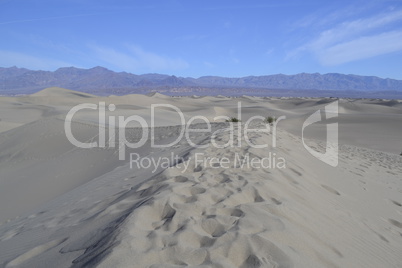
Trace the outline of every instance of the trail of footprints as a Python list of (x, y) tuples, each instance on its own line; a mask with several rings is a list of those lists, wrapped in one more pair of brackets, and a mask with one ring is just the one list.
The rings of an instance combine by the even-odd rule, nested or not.
[[(123, 237), (127, 239), (125, 243), (136, 243), (131, 248), (131, 252), (140, 266), (155, 264), (151, 267), (158, 267), (158, 260), (162, 261), (161, 266), (168, 265), (203, 265), (207, 267), (293, 267), (290, 259), (280, 248), (263, 236), (270, 232), (283, 231), (286, 225), (273, 213), (283, 202), (268, 186), (269, 179), (261, 180), (259, 176), (269, 177), (269, 171), (263, 170), (259, 173), (251, 172), (249, 177), (246, 172), (242, 171), (246, 178), (236, 173), (236, 169), (222, 169), (206, 168), (201, 165), (193, 166), (194, 170), (182, 173), (180, 168), (167, 171), (164, 178), (157, 181), (149, 181), (136, 190), (143, 193), (143, 199), (148, 193), (152, 195), (152, 200), (135, 209), (127, 220), (126, 227)], [(230, 157), (233, 152), (232, 148), (215, 151), (212, 155), (226, 156)], [(154, 192), (155, 188), (160, 188), (164, 191)], [(262, 214), (265, 220), (258, 220)], [(244, 154), (245, 150), (238, 150)]]
[[(135, 247), (134, 254), (139, 263), (147, 265), (147, 259), (143, 255), (154, 256), (154, 261), (160, 258), (167, 262), (159, 265), (205, 265), (205, 267), (258, 267), (264, 266), (283, 267), (290, 267), (294, 266), (289, 257), (277, 246), (267, 239), (267, 233), (284, 231), (285, 227), (285, 222), (275, 215), (275, 210), (280, 210), (283, 202), (266, 184), (272, 179), (268, 170), (262, 170), (261, 172), (242, 170), (244, 177), (236, 173), (235, 169), (216, 169), (208, 168), (198, 165), (190, 172), (182, 174), (179, 169), (170, 171), (166, 180), (159, 182), (168, 186), (168, 191), (164, 191), (155, 196), (153, 201), (137, 209), (130, 217), (128, 226), (132, 226), (127, 233), (131, 238), (127, 241), (136, 241), (143, 244), (142, 248)], [(224, 148), (213, 152), (205, 151), (219, 157), (226, 156), (232, 159), (235, 152), (246, 154), (245, 150), (234, 148), (226, 149)], [(352, 172), (362, 176), (371, 165), (370, 161), (364, 162)], [(340, 192), (330, 186), (321, 184), (324, 189), (335, 196), (341, 196)], [(389, 219), (389, 223), (398, 228), (402, 228), (402, 223), (393, 219)], [(142, 190), (156, 186), (152, 181), (142, 186)], [(290, 172), (299, 176), (303, 176), (299, 170), (289, 168)], [(340, 160), (347, 161), (353, 160), (343, 153)], [(300, 185), (293, 179), (288, 182), (296, 188)], [(227, 142), (224, 136), (216, 139), (221, 142)], [(264, 215), (264, 221), (258, 220), (258, 216)], [(400, 203), (393, 201), (394, 205), (401, 207)], [(264, 176), (264, 180), (260, 180), (257, 176)]]
[[(265, 232), (278, 231), (285, 229), (282, 221), (274, 215), (269, 214), (267, 207), (272, 206), (279, 206), (283, 203), (279, 198), (263, 196), (254, 184), (240, 176), (228, 174), (229, 170), (216, 173), (201, 169), (190, 175), (185, 176), (179, 174), (159, 183), (169, 185), (170, 189), (156, 194), (153, 201), (135, 210), (130, 217), (129, 222), (132, 237), (130, 241), (141, 241), (143, 245), (142, 249), (138, 254), (139, 263), (141, 263), (141, 255), (151, 251), (158, 255), (167, 255), (173, 250), (171, 265), (183, 264), (192, 265), (208, 265), (220, 263), (225, 266), (248, 267), (259, 267), (263, 265), (283, 265), (282, 267), (290, 267), (291, 262), (283, 252), (272, 243), (259, 235)], [(238, 245), (245, 245), (248, 249), (260, 247), (259, 254), (247, 254), (248, 250), (237, 250)], [(261, 213), (267, 214), (266, 220), (262, 222), (257, 221), (253, 215)], [(155, 182), (150, 182), (139, 189), (141, 191), (156, 187)], [(267, 259), (268, 252), (278, 253)], [(229, 250), (224, 250), (229, 243)], [(247, 209), (242, 208), (247, 205)]]

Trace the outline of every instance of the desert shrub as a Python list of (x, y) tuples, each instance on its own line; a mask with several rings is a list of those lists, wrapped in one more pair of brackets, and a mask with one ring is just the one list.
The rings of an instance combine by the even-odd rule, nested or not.
[(268, 123), (271, 124), (276, 121), (276, 118), (271, 116), (269, 116), (264, 120)]
[(235, 117), (231, 117), (228, 121), (227, 119), (226, 122), (241, 122), (241, 120), (239, 120), (239, 119)]

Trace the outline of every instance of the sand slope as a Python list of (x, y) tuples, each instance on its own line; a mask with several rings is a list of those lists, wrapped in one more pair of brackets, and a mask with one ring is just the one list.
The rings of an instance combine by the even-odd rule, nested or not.
[[(173, 98), (159, 95), (116, 97), (78, 96), (67, 90), (46, 90), (36, 96), (0, 99), (2, 109), (16, 113), (7, 121), (19, 123), (18, 127), (0, 133), (0, 218), (10, 220), (0, 225), (0, 266), (9, 267), (177, 267), (186, 266), (209, 267), (400, 267), (402, 260), (402, 164), (400, 154), (378, 150), (387, 148), (398, 151), (392, 143), (400, 137), (401, 108), (398, 101), (364, 100), (340, 101), (340, 149), (339, 166), (334, 168), (322, 163), (305, 150), (300, 137), (287, 131), (298, 133), (298, 127), (308, 115), (332, 101), (312, 99), (214, 98)], [(185, 161), (171, 161), (168, 167), (132, 168), (127, 161), (119, 161), (116, 148), (77, 149), (66, 140), (63, 130), (63, 119), (70, 106), (87, 101), (94, 103), (101, 101), (117, 104), (116, 114), (126, 115), (130, 112), (147, 115), (151, 103), (167, 103), (177, 105), (189, 117), (198, 113), (210, 118), (219, 115), (234, 115), (240, 99), (244, 108), (243, 121), (254, 115), (287, 115), (287, 119), (277, 132), (277, 148), (256, 149), (249, 146), (241, 135), (242, 147), (194, 149), (184, 139), (174, 146), (159, 149), (151, 148), (148, 143), (139, 150), (130, 151), (149, 158), (169, 157), (173, 154), (182, 157)], [(80, 140), (96, 140), (98, 128), (91, 114), (84, 113), (73, 122), (74, 132)], [(165, 126), (172, 115), (161, 113), (156, 138), (161, 142), (169, 142), (179, 134), (180, 126)], [(248, 166), (234, 160), (249, 157), (257, 160), (273, 158), (285, 158), (285, 168)], [(326, 145), (320, 141), (325, 124), (312, 126), (307, 135), (319, 138), (307, 142), (321, 152)], [(214, 130), (221, 129), (214, 137), (220, 145), (229, 140), (228, 122), (213, 125)], [(209, 162), (197, 162), (197, 155), (231, 159), (228, 169)], [(272, 144), (272, 133), (250, 133), (250, 140), (256, 144)], [(193, 134), (193, 140), (200, 144), (211, 144), (211, 134)], [(133, 140), (138, 139), (139, 128), (129, 128), (126, 134)], [(20, 121), (24, 114), (37, 110), (28, 121)], [(354, 146), (367, 142), (377, 150)], [(265, 127), (262, 123), (254, 122), (253, 127)], [(21, 105), (28, 109), (13, 108)], [(381, 119), (373, 121), (373, 115)]]
[[(229, 169), (217, 168), (195, 164), (195, 154), (203, 151), (190, 149), (183, 143), (175, 152), (185, 154), (189, 162), (188, 169), (184, 170), (185, 162), (155, 175), (145, 171), (130, 170), (128, 166), (123, 166), (92, 181), (55, 201), (41, 211), (19, 220), (1, 236), (0, 251), (7, 267), (30, 267), (43, 265), (46, 260), (57, 259), (59, 267), (68, 267), (72, 263), (77, 267), (97, 265), (101, 267), (166, 267), (178, 265), (203, 265), (207, 267), (397, 267), (402, 261), (399, 253), (402, 249), (401, 181), (398, 175), (402, 172), (398, 157), (356, 147), (342, 147), (341, 166), (336, 169), (323, 167), (318, 160), (306, 155), (298, 137), (280, 131), (279, 146), (274, 153), (288, 160), (286, 169), (267, 169), (233, 167)], [(245, 147), (241, 148), (205, 149), (208, 156), (227, 156), (233, 158), (235, 153), (244, 156), (248, 153), (260, 158), (267, 157), (267, 152)], [(270, 138), (268, 134), (258, 133), (251, 137), (258, 143)], [(374, 159), (379, 157), (387, 159), (387, 166)], [(218, 139), (225, 141), (228, 133), (220, 133)], [(13, 243), (20, 244), (17, 251)]]
[[(400, 209), (401, 185), (398, 177), (391, 174), (380, 183), (373, 172), (368, 176), (365, 171), (349, 170), (350, 166), (346, 164), (340, 169), (330, 173), (312, 158), (302, 160), (303, 152), (294, 136), (281, 132), (283, 147), (277, 150), (277, 154), (291, 160), (287, 169), (223, 168), (199, 167), (182, 173), (183, 165), (168, 171), (141, 186), (136, 192), (148, 192), (138, 200), (142, 204), (129, 215), (116, 238), (120, 242), (101, 263), (100, 267), (129, 267), (134, 264), (140, 267), (162, 267), (178, 265), (202, 265), (209, 267), (397, 267), (402, 261), (398, 252), (402, 251), (400, 216), (395, 214)], [(386, 170), (401, 174), (401, 165), (397, 162), (388, 162), (392, 169), (381, 168), (380, 163), (369, 163), (365, 158), (372, 152), (365, 151), (356, 154), (355, 161), (361, 165), (367, 165), (381, 173)], [(227, 156), (233, 158), (234, 149), (210, 149), (205, 152), (210, 156)], [(264, 158), (264, 152), (244, 148), (237, 151), (244, 157), (248, 152)], [(354, 148), (344, 148), (342, 159), (346, 158)], [(253, 137), (256, 141), (270, 138), (259, 134)], [(388, 189), (388, 184), (394, 184), (396, 188)], [(151, 195), (153, 200), (147, 200)]]

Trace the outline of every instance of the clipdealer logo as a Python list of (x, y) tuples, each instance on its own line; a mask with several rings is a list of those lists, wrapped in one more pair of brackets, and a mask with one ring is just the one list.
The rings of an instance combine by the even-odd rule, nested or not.
[(327, 119), (338, 117), (338, 100), (325, 106), (324, 111), (325, 118), (322, 118), (320, 109), (316, 111), (305, 120), (302, 127), (302, 140), (304, 148), (312, 155), (321, 161), (333, 167), (338, 167), (338, 123), (330, 123), (326, 125), (326, 131), (327, 135), (326, 142), (326, 148), (325, 153), (318, 152), (311, 148), (305, 143), (304, 138), (304, 129), (308, 126), (314, 123)]
[[(151, 104), (150, 108), (150, 124), (142, 117), (138, 115), (124, 116), (106, 116), (106, 109), (111, 112), (116, 111), (116, 106), (113, 104), (106, 105), (105, 102), (99, 102), (99, 104), (85, 103), (74, 106), (67, 114), (65, 119), (64, 126), (66, 136), (71, 143), (77, 147), (86, 149), (95, 147), (104, 148), (107, 146), (112, 149), (118, 146), (119, 156), (119, 160), (125, 160), (126, 154), (126, 148), (130, 148), (134, 149), (142, 147), (146, 142), (150, 140), (151, 148), (166, 148), (171, 147), (177, 144), (185, 137), (188, 144), (195, 148), (206, 148), (211, 145), (216, 148), (237, 147), (241, 147), (243, 138), (246, 143), (251, 147), (260, 149), (267, 148), (269, 144), (254, 144), (248, 137), (250, 132), (264, 132), (272, 134), (272, 147), (276, 148), (276, 129), (278, 122), (287, 118), (284, 116), (279, 117), (271, 124), (265, 124), (265, 127), (257, 129), (250, 128), (250, 124), (254, 121), (262, 122), (266, 119), (262, 116), (254, 116), (250, 118), (243, 124), (238, 124), (236, 130), (233, 125), (235, 123), (230, 123), (230, 127), (226, 129), (219, 129), (212, 133), (212, 128), (210, 120), (204, 116), (198, 115), (191, 117), (186, 121), (183, 112), (176, 106), (169, 104)], [(155, 144), (155, 110), (158, 108), (169, 109), (177, 113), (180, 120), (181, 129), (179, 134), (176, 139), (168, 144)], [(84, 142), (80, 141), (73, 135), (72, 128), (73, 117), (80, 111), (85, 109), (98, 110), (98, 141)], [(130, 123), (136, 123), (142, 131), (141, 139), (134, 143), (129, 141), (126, 136), (126, 129)], [(190, 133), (211, 133), (211, 143), (200, 145), (193, 142), (190, 137)], [(229, 131), (229, 139), (226, 143), (222, 144), (215, 140), (216, 134), (225, 131)], [(229, 116), (214, 116), (214, 121), (230, 120)], [(194, 121), (205, 123), (206, 128), (194, 128)], [(237, 119), (241, 120), (241, 102), (238, 103)], [(106, 132), (108, 132), (108, 139), (106, 139)], [(118, 132), (118, 136), (116, 138), (116, 132)], [(237, 135), (233, 134), (237, 131)]]
[[(114, 148), (118, 145), (119, 156), (119, 160), (125, 160), (126, 154), (126, 148), (141, 148), (150, 138), (151, 148), (165, 148), (174, 146), (185, 136), (189, 145), (196, 148), (206, 148), (211, 145), (217, 148), (236, 147), (241, 147), (241, 141), (243, 136), (245, 141), (250, 147), (260, 149), (268, 147), (268, 144), (255, 144), (251, 142), (248, 136), (248, 132), (266, 132), (272, 134), (272, 147), (276, 148), (276, 129), (278, 122), (286, 118), (286, 116), (280, 116), (272, 124), (265, 124), (266, 127), (262, 129), (250, 129), (249, 126), (251, 122), (255, 120), (264, 121), (265, 117), (256, 115), (250, 118), (243, 124), (239, 124), (237, 129), (235, 130), (232, 122), (230, 128), (225, 130), (219, 129), (212, 133), (211, 122), (204, 116), (199, 115), (191, 117), (186, 123), (184, 115), (178, 107), (170, 104), (151, 104), (151, 108), (150, 127), (144, 118), (138, 115), (133, 115), (126, 117), (121, 115), (117, 117), (109, 115), (106, 122), (106, 109), (111, 112), (116, 111), (116, 106), (113, 104), (106, 105), (105, 102), (99, 102), (99, 104), (87, 103), (76, 105), (67, 114), (64, 124), (65, 134), (69, 141), (74, 145), (80, 148), (92, 148), (96, 147), (105, 148), (106, 144), (110, 148)], [(304, 121), (302, 128), (302, 142), (304, 147), (308, 152), (319, 160), (333, 167), (338, 166), (338, 123), (329, 123), (326, 127), (327, 136), (325, 153), (321, 153), (311, 148), (305, 143), (304, 134), (305, 128), (317, 122), (332, 118), (338, 117), (338, 100), (325, 106), (324, 111), (325, 119), (321, 115), (321, 110), (317, 110)], [(155, 109), (159, 108), (170, 109), (179, 115), (181, 126), (180, 132), (176, 139), (168, 144), (156, 144), (154, 139), (155, 135)], [(84, 109), (98, 110), (99, 131), (98, 136), (98, 141), (86, 142), (82, 142), (76, 139), (72, 132), (72, 121), (75, 114)], [(139, 124), (142, 134), (140, 140), (134, 143), (128, 141), (125, 130), (132, 121)], [(206, 133), (211, 132), (211, 144), (196, 145), (190, 138), (190, 133)], [(229, 141), (224, 144), (220, 144), (215, 140), (216, 134), (223, 131), (229, 131)], [(189, 127), (197, 120), (202, 121), (206, 124), (207, 128), (197, 129)], [(229, 116), (216, 116), (213, 120), (230, 120)], [(238, 119), (241, 119), (241, 102), (238, 102)], [(108, 140), (106, 143), (106, 131), (108, 131)], [(234, 131), (239, 132), (235, 139)], [(118, 129), (118, 137), (115, 136)], [(130, 161), (134, 158), (130, 155)]]

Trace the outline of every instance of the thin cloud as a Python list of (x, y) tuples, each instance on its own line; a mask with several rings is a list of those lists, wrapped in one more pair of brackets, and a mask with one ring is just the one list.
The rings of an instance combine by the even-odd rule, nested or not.
[[(368, 58), (397, 51), (402, 50), (400, 35), (400, 31), (384, 31), (385, 28), (397, 22), (402, 20), (402, 10), (397, 10), (365, 18), (358, 19), (351, 21), (347, 21), (340, 23), (334, 27), (322, 31), (316, 38), (305, 44), (294, 49), (287, 53), (286, 60), (298, 57), (307, 52), (316, 56), (322, 65), (336, 65), (344, 63)], [(388, 44), (388, 42), (399, 42), (395, 44)]]
[(141, 65), (152, 70), (171, 70), (184, 69), (189, 67), (188, 63), (183, 60), (179, 58), (171, 58), (159, 55), (155, 53), (143, 50), (140, 46), (129, 46), (129, 51), (133, 54), (134, 58), (138, 59)]
[(161, 71), (172, 70), (185, 69), (189, 67), (189, 64), (185, 61), (179, 58), (171, 58), (159, 55), (155, 53), (147, 51), (138, 46), (132, 45), (126, 46), (126, 50), (124, 52), (115, 50), (115, 49), (97, 46), (90, 46), (90, 47), (94, 53), (96, 58), (107, 63), (112, 65), (122, 70), (125, 70), (135, 72)]
[(111, 14), (109, 13), (94, 13), (90, 14), (80, 14), (63, 16), (45, 17), (41, 18), (37, 18), (20, 20), (16, 20), (10, 21), (0, 22), (0, 26), (1, 25), (13, 24), (18, 23), (32, 22), (41, 21), (54, 20), (70, 18), (82, 17), (99, 15)]
[(311, 47), (319, 49), (322, 47), (360, 35), (364, 34), (399, 20), (402, 20), (402, 11), (398, 11), (390, 13), (385, 13), (373, 17), (364, 19), (360, 19), (349, 22), (344, 22), (335, 28), (329, 29), (321, 33), (318, 39), (311, 43)]
[(210, 11), (229, 10), (236, 10), (257, 9), (265, 9), (281, 7), (293, 7), (297, 6), (306, 5), (306, 3), (298, 2), (289, 2), (285, 3), (281, 2), (276, 2), (278, 3), (272, 3), (256, 4), (236, 5), (233, 4), (229, 5), (218, 6), (210, 7), (204, 7), (200, 9)]
[(213, 63), (206, 61), (203, 62), (203, 63), (206, 67), (211, 68), (215, 68), (216, 67)]
[(325, 49), (322, 53), (319, 58), (323, 65), (336, 65), (358, 60), (369, 58), (376, 56), (390, 53), (402, 50), (402, 31), (396, 31), (394, 32), (390, 32), (377, 35), (364, 37), (347, 42), (341, 43)]
[(361, 13), (365, 11), (370, 7), (368, 5), (353, 4), (340, 9), (332, 10), (335, 9), (330, 7), (322, 8), (304, 17), (292, 24), (291, 30), (297, 30), (301, 28), (321, 28), (340, 21), (341, 20), (347, 20), (345, 19), (356, 17), (356, 15)]
[(274, 48), (271, 48), (267, 50), (264, 54), (266, 56), (268, 56), (272, 54), (275, 50)]
[(96, 46), (90, 46), (95, 55), (95, 60), (99, 60), (110, 64), (122, 70), (134, 71), (139, 69), (141, 68), (141, 64), (137, 59), (132, 56), (128, 54), (117, 51), (115, 49)]
[(38, 57), (22, 53), (11, 51), (4, 50), (0, 50), (0, 66), (14, 66), (23, 67), (36, 70), (54, 70), (62, 66), (74, 66), (74, 64), (68, 63), (63, 61), (46, 58), (42, 57)]

